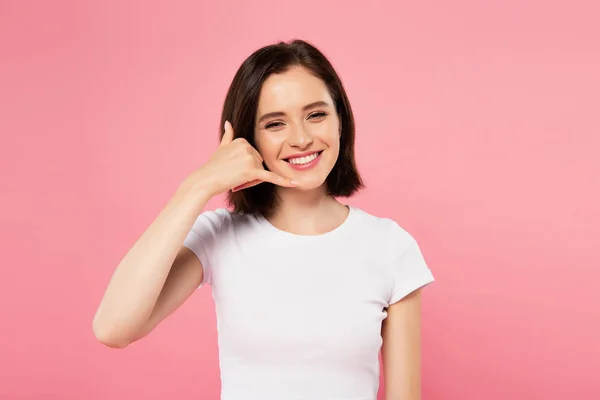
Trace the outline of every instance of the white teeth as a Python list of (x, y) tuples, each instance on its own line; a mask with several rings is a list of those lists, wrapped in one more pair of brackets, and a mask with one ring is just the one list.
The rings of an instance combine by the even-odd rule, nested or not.
[(319, 153), (314, 153), (310, 155), (305, 157), (291, 158), (287, 160), (292, 164), (298, 165), (305, 164), (312, 161), (313, 160), (317, 157)]

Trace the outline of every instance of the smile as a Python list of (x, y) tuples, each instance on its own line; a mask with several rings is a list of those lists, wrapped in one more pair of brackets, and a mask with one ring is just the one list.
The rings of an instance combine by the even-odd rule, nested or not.
[(291, 158), (287, 159), (288, 162), (292, 164), (299, 165), (306, 164), (312, 161), (317, 158), (320, 153), (321, 152), (316, 152), (314, 153), (303, 157)]
[(318, 151), (301, 157), (288, 158), (284, 160), (289, 164), (295, 169), (306, 169), (316, 165), (320, 157), (319, 157), (322, 153), (322, 151)]

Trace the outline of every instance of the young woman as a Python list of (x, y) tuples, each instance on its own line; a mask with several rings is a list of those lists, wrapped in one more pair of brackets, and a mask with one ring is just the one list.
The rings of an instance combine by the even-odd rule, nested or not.
[[(338, 197), (348, 197), (364, 186), (354, 162), (354, 121), (350, 103), (337, 73), (322, 53), (307, 42), (298, 40), (288, 43), (281, 42), (255, 51), (239, 68), (227, 93), (221, 120), (223, 131), (220, 144), (208, 162), (186, 178), (163, 210), (120, 262), (112, 277), (92, 324), (97, 339), (108, 346), (122, 348), (146, 335), (177, 308), (204, 282), (211, 285), (216, 307), (223, 400), (261, 400), (304, 399), (375, 400), (378, 391), (379, 373), (378, 354), (382, 352), (386, 399), (420, 400), (420, 288), (434, 280), (414, 238), (391, 219), (374, 216), (363, 210), (340, 202)], [(230, 209), (202, 210), (210, 198), (226, 191)]]

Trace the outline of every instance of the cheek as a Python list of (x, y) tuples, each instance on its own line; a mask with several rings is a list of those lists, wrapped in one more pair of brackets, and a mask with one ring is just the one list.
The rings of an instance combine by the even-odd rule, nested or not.
[(256, 137), (255, 140), (256, 148), (263, 158), (265, 163), (268, 164), (273, 162), (273, 160), (277, 159), (281, 146), (281, 145), (271, 138), (267, 137)]
[(339, 149), (340, 145), (340, 135), (338, 130), (336, 129), (329, 129), (326, 133), (322, 138), (323, 141), (327, 144), (330, 149)]
[(338, 133), (337, 132), (329, 138), (329, 143), (328, 143), (332, 158), (333, 158), (332, 162), (335, 162), (339, 158), (340, 148), (340, 137)]
[(339, 125), (337, 121), (328, 121), (328, 123), (321, 125), (319, 135), (322, 141), (329, 145), (331, 147), (339, 147), (340, 133)]

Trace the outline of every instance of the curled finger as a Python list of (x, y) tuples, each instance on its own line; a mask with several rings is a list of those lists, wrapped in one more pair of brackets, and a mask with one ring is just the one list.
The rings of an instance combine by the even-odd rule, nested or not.
[(253, 180), (237, 186), (232, 189), (232, 192), (236, 192), (253, 186), (257, 185), (263, 182), (264, 181), (256, 179), (254, 180)]
[(258, 170), (255, 179), (259, 179), (263, 181), (272, 183), (280, 186), (287, 187), (297, 187), (296, 182), (292, 181), (270, 171), (264, 170)]

